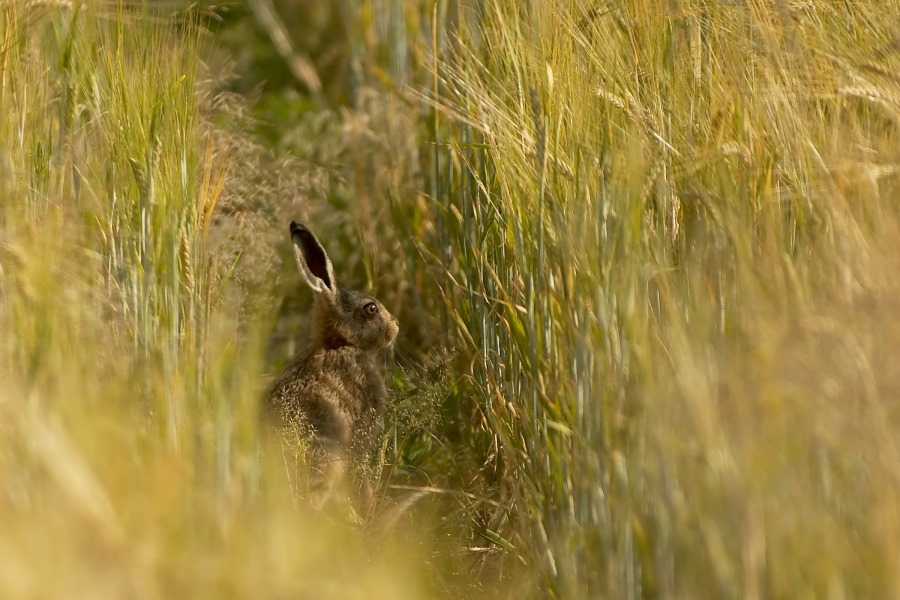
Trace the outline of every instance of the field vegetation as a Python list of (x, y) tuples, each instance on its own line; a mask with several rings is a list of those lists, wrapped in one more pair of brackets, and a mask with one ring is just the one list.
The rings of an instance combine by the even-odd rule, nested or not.
[[(461, 598), (892, 598), (900, 592), (900, 13), (898, 0), (670, 0), (495, 0), (296, 0), (225, 3), (0, 0), (0, 598)], [(266, 385), (303, 341), (311, 299), (289, 255), (287, 222), (307, 220), (326, 245), (344, 284), (372, 289), (402, 324), (400, 337), (384, 365), (394, 393), (375, 469), (379, 475), (377, 515), (361, 526), (334, 509), (319, 513), (293, 495), (282, 456), (263, 437), (257, 416)]]

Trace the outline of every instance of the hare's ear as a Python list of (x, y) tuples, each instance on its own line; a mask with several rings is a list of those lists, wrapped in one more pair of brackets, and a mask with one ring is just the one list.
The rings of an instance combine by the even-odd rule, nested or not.
[(315, 291), (331, 298), (335, 297), (337, 293), (337, 287), (331, 262), (324, 249), (315, 236), (305, 225), (292, 221), (290, 225), (291, 236), (294, 248), (295, 258), (299, 269), (310, 286)]

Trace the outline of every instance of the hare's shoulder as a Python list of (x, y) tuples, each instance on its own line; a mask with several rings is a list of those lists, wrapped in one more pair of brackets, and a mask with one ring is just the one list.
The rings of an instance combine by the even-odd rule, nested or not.
[(315, 429), (318, 422), (330, 420), (348, 420), (352, 423), (381, 413), (386, 395), (384, 381), (371, 355), (353, 347), (347, 346), (334, 349), (318, 349), (299, 355), (283, 373), (272, 389), (271, 401), (280, 406), (283, 412), (305, 412), (307, 419), (312, 421)]
[(297, 355), (284, 370), (271, 388), (269, 399), (270, 408), (279, 416), (282, 423), (291, 426), (301, 425), (309, 428), (311, 433), (316, 437), (338, 440), (342, 443), (349, 443), (352, 425), (350, 416), (344, 408), (346, 391), (334, 383), (337, 378), (325, 353), (314, 351), (304, 351)]

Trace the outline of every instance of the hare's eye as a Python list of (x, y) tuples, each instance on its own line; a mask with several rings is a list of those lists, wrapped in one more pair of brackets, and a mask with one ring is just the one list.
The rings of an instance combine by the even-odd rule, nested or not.
[(378, 310), (376, 303), (372, 302), (368, 302), (363, 308), (365, 312), (369, 315), (373, 315), (377, 314)]

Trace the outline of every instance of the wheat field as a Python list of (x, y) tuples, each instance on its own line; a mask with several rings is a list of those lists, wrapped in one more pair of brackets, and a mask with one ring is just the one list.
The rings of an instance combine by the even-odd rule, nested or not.
[[(900, 595), (900, 59), (900, 2), (893, 0), (586, 1), (251, 0), (244, 9), (209, 3), (4, 0), (0, 10), (0, 598), (892, 598)], [(302, 342), (310, 300), (290, 260), (287, 222), (307, 219), (326, 244), (343, 282), (375, 291), (403, 327), (384, 369), (394, 391), (377, 457), (379, 523), (351, 523), (336, 510), (319, 513), (293, 494), (283, 458), (259, 430), (258, 410), (266, 385)], [(279, 64), (290, 93), (245, 79), (250, 60)], [(265, 52), (252, 50), (236, 23), (273, 43)]]

